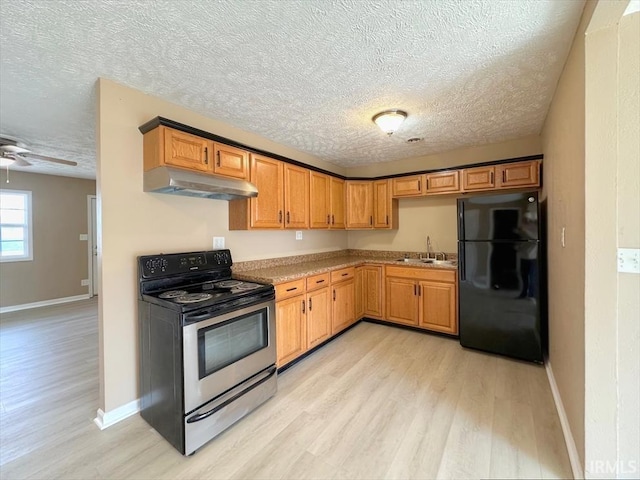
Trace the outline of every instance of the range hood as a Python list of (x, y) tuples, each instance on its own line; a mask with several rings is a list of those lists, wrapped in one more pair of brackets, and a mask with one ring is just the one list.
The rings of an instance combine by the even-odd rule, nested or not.
[(216, 176), (169, 167), (161, 166), (145, 172), (143, 182), (145, 192), (161, 193), (214, 199), (231, 200), (254, 197), (258, 196), (258, 189), (252, 184), (243, 180)]

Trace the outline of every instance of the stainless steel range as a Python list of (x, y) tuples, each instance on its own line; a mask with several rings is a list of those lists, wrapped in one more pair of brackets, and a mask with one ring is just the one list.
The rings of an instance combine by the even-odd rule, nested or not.
[(189, 455), (275, 394), (277, 389), (274, 290), (272, 285), (242, 282), (231, 278), (232, 259), (229, 250), (143, 256), (137, 258), (140, 283), (139, 312), (141, 416), (183, 454)]

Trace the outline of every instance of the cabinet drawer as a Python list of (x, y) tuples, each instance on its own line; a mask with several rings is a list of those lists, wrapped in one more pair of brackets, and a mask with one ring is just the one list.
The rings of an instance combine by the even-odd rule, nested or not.
[(348, 267), (342, 269), (336, 270), (331, 272), (331, 282), (334, 283), (339, 282), (350, 279), (355, 277), (355, 267)]
[(456, 270), (449, 270), (430, 268), (421, 268), (386, 266), (386, 277), (396, 277), (421, 280), (429, 280), (452, 283), (455, 283), (457, 272)]
[(282, 300), (288, 298), (305, 293), (305, 278), (301, 279), (276, 285), (275, 287), (276, 297), (276, 301)]
[(324, 273), (320, 274), (307, 277), (306, 282), (306, 287), (307, 291), (311, 291), (320, 288), (327, 287), (330, 281), (330, 277), (329, 273)]

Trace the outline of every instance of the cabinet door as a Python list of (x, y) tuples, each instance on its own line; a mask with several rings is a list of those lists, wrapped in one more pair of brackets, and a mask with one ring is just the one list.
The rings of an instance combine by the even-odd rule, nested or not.
[(463, 179), (463, 191), (469, 191), (493, 189), (495, 187), (494, 166), (488, 167), (480, 167), (468, 169), (463, 169), (462, 173)]
[(284, 164), (285, 212), (285, 218), (284, 222), (285, 228), (298, 229), (307, 229), (309, 226), (309, 170), (289, 164)]
[(523, 162), (512, 164), (496, 165), (497, 184), (497, 188), (527, 187), (528, 186), (535, 187), (539, 187), (539, 170), (540, 164), (536, 161)]
[(426, 195), (433, 194), (454, 193), (460, 191), (459, 176), (459, 171), (445, 171), (436, 173), (426, 174)]
[(418, 307), (417, 282), (413, 280), (391, 277), (387, 277), (386, 282), (386, 319), (388, 320), (410, 325), (418, 325)]
[(213, 143), (203, 138), (193, 135), (171, 129), (165, 127), (164, 143), (165, 157), (165, 164), (185, 168), (192, 170), (208, 172), (213, 171), (210, 161), (209, 156), (213, 154)]
[(420, 293), (420, 326), (427, 329), (445, 333), (454, 334), (458, 334), (457, 315), (457, 308), (456, 289), (455, 284), (435, 282), (426, 282), (424, 281), (419, 283)]
[(214, 143), (214, 154), (215, 158), (214, 167), (214, 173), (227, 176), (243, 179), (247, 180), (249, 175), (248, 162), (249, 155), (247, 151), (234, 147), (222, 144)]
[(345, 229), (346, 225), (345, 218), (346, 218), (345, 197), (345, 181), (331, 176), (330, 181), (330, 192), (331, 214), (331, 222), (330, 229)]
[(356, 321), (364, 317), (365, 299), (364, 268), (365, 267), (355, 267), (355, 315)]
[(258, 196), (250, 199), (251, 213), (251, 228), (267, 228), (274, 229), (283, 228), (284, 215), (283, 208), (283, 166), (282, 162), (266, 157), (251, 154), (251, 182), (257, 187), (259, 192)]
[(310, 228), (315, 229), (326, 229), (330, 227), (331, 219), (330, 188), (330, 176), (313, 171), (310, 171)]
[(379, 318), (383, 317), (382, 279), (382, 267), (378, 266), (362, 266), (363, 278), (363, 288), (364, 310), (364, 315), (371, 317)]
[(424, 184), (424, 175), (412, 175), (410, 176), (400, 177), (392, 179), (392, 191), (393, 197), (398, 197), (419, 196), (423, 194)]
[(304, 294), (281, 301), (276, 302), (276, 313), (277, 365), (282, 366), (296, 358), (307, 350), (306, 316), (302, 310), (306, 309)]
[(330, 288), (326, 287), (307, 294), (307, 321), (308, 343), (308, 349), (312, 348), (329, 338), (331, 334), (331, 311)]
[(377, 229), (392, 229), (392, 201), (390, 193), (389, 180), (375, 181), (373, 185), (374, 193), (374, 214), (373, 227)]
[(347, 201), (347, 221), (346, 228), (356, 229), (373, 228), (373, 183), (368, 181), (346, 181)]
[(332, 301), (333, 305), (332, 312), (332, 334), (335, 334), (349, 326), (355, 322), (355, 287), (354, 280), (352, 279), (347, 281), (341, 282), (332, 286)]

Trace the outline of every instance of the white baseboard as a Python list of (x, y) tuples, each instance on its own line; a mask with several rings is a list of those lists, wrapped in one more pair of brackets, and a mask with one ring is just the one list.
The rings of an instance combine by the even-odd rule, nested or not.
[(571, 431), (567, 417), (552, 369), (551, 365), (547, 359), (545, 362), (545, 368), (560, 421), (567, 449), (574, 479), (585, 479), (584, 474), (579, 455)]
[(29, 309), (60, 304), (82, 300), (90, 298), (89, 294), (84, 294), (75, 296), (53, 299), (37, 302), (25, 304), (9, 306), (5, 307), (0, 307), (0, 314)]
[(140, 408), (140, 403), (139, 399), (137, 399), (108, 412), (104, 412), (101, 408), (97, 410), (97, 417), (93, 420), (99, 428), (103, 430), (135, 414), (139, 412)]

